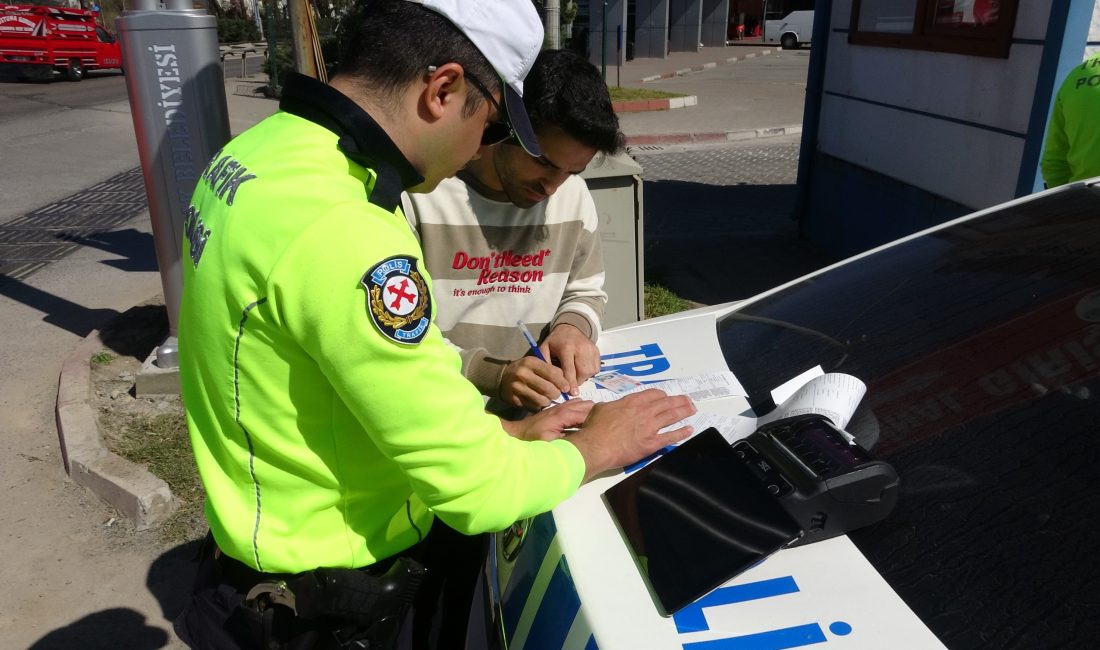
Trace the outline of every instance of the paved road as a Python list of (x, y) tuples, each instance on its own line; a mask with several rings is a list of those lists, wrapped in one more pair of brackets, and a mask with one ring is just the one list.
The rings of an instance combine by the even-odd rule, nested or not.
[(26, 83), (0, 79), (0, 131), (3, 135), (0, 160), (0, 223), (4, 223), (48, 203), (138, 166), (134, 132), (123, 75), (106, 73), (92, 73), (82, 82)]
[[(20, 82), (8, 77), (0, 77), (0, 195), (0, 224), (138, 167), (136, 142), (124, 76), (114, 71), (92, 72), (83, 81), (76, 83), (59, 80), (47, 83)], [(248, 108), (232, 114), (231, 128), (236, 132), (253, 123), (256, 116), (273, 110), (270, 100), (251, 99)], [(225, 63), (228, 93), (232, 94), (240, 83), (240, 61), (238, 57)], [(251, 55), (246, 61), (248, 74), (258, 74), (262, 58)]]
[(802, 121), (809, 54), (808, 50), (779, 51), (771, 54), (716, 67), (698, 73), (646, 83), (643, 87), (699, 97), (698, 106), (672, 110), (672, 120), (665, 112), (629, 113), (619, 117), (626, 134), (715, 133), (752, 129), (801, 125)]

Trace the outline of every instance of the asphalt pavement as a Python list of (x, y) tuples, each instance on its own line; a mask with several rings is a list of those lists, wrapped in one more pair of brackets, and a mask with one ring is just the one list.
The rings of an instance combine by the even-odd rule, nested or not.
[[(85, 436), (95, 437), (95, 416), (86, 403), (88, 357), (100, 347), (96, 331), (114, 317), (160, 293), (147, 211), (136, 211), (128, 222), (75, 242), (72, 252), (58, 255), (19, 279), (0, 277), (0, 323), (7, 334), (0, 344), (0, 399), (5, 415), (0, 442), (0, 480), (6, 495), (0, 502), (0, 557), (9, 588), (0, 591), (0, 647), (178, 648), (169, 624), (190, 579), (189, 548), (150, 549), (117, 532), (117, 518), (88, 492), (65, 478), (56, 436), (81, 427)], [(805, 73), (805, 52), (744, 45), (628, 62), (608, 70), (608, 78), (624, 85), (658, 88), (696, 97), (695, 106), (642, 114), (623, 114), (620, 124), (632, 143), (630, 151), (643, 167), (646, 275), (684, 296), (705, 304), (740, 298), (826, 263), (800, 242), (790, 212), (793, 201)], [(14, 220), (56, 205), (59, 213), (71, 214), (64, 200), (75, 178), (87, 178), (85, 192), (107, 181), (134, 182), (123, 174), (137, 165), (135, 151), (110, 156), (103, 168), (85, 167), (62, 185), (23, 183), (23, 201)], [(252, 91), (263, 82), (257, 77), (229, 77), (225, 84), (232, 130), (237, 133), (277, 109), (275, 102)], [(95, 109), (112, 120), (129, 119), (125, 103)], [(23, 164), (6, 157), (13, 175), (32, 162), (31, 156)], [(71, 130), (86, 135), (93, 124)], [(41, 134), (52, 134), (51, 125), (41, 124)], [(95, 151), (82, 160), (95, 166)], [(34, 194), (43, 197), (43, 205), (33, 205)], [(28, 107), (40, 100), (27, 94)], [(101, 191), (118, 194), (113, 186)]]
[(721, 48), (706, 48), (690, 53), (672, 53), (665, 59), (636, 59), (625, 63), (621, 68), (607, 68), (606, 77), (610, 85), (649, 88), (698, 98), (695, 105), (671, 110), (620, 114), (620, 125), (632, 145), (659, 144), (721, 143), (779, 135), (796, 135), (801, 133), (803, 107), (809, 49), (784, 51), (777, 47), (753, 45), (740, 45)]
[(671, 110), (620, 114), (620, 125), (627, 137), (628, 151), (643, 168), (645, 281), (659, 284), (690, 300), (707, 305), (743, 299), (834, 262), (801, 239), (793, 215), (809, 49), (785, 50), (748, 41), (722, 48), (704, 48), (694, 53), (671, 53), (667, 59), (636, 59), (606, 75), (611, 83), (620, 79), (623, 86), (648, 88), (697, 97), (696, 105)]

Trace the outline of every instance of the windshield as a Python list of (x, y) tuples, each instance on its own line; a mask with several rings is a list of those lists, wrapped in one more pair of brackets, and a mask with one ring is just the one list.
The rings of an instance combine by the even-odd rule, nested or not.
[(1095, 595), (1100, 573), (1092, 539), (1100, 513), (1097, 392), (1100, 367), (1100, 196), (1084, 187), (1047, 196), (898, 245), (799, 284), (729, 315), (718, 323), (719, 338), (727, 363), (754, 399), (811, 366), (851, 374), (867, 383), (867, 393), (848, 429), (900, 472), (902, 493), (897, 509), (882, 523), (856, 532), (851, 538), (920, 617), (951, 648), (1072, 647), (1083, 638), (1100, 638), (1100, 604)]

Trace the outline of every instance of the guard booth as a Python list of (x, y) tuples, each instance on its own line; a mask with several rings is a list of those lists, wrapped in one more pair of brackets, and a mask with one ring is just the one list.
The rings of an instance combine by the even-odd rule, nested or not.
[(644, 296), (642, 194), (642, 167), (623, 152), (615, 156), (597, 155), (581, 175), (586, 182), (596, 204), (605, 266), (604, 288), (608, 295), (603, 325), (605, 329), (642, 320), (644, 313)]

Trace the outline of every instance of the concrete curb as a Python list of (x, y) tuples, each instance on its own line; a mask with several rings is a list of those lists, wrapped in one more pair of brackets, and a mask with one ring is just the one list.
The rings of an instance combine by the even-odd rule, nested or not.
[(757, 138), (801, 134), (803, 125), (792, 125), (766, 128), (704, 133), (683, 133), (661, 134), (627, 135), (626, 140), (626, 146), (673, 144), (712, 144), (750, 140)]
[(684, 96), (684, 97), (638, 100), (627, 100), (612, 102), (612, 108), (617, 113), (671, 110), (699, 105), (697, 96)]
[(710, 62), (699, 65), (641, 78), (642, 83), (652, 82), (675, 77), (684, 76), (715, 68), (719, 65), (732, 64), (740, 61), (768, 55), (775, 53), (779, 49), (770, 49), (759, 52), (755, 52), (727, 58), (720, 62)]
[(159, 524), (172, 514), (178, 505), (165, 482), (155, 476), (146, 469), (111, 452), (104, 446), (99, 434), (97, 418), (90, 399), (91, 378), (90, 361), (92, 356), (106, 347), (101, 340), (99, 331), (92, 331), (63, 363), (59, 379), (55, 413), (63, 462), (67, 473), (74, 482), (85, 487), (129, 518), (138, 530), (144, 530)]

